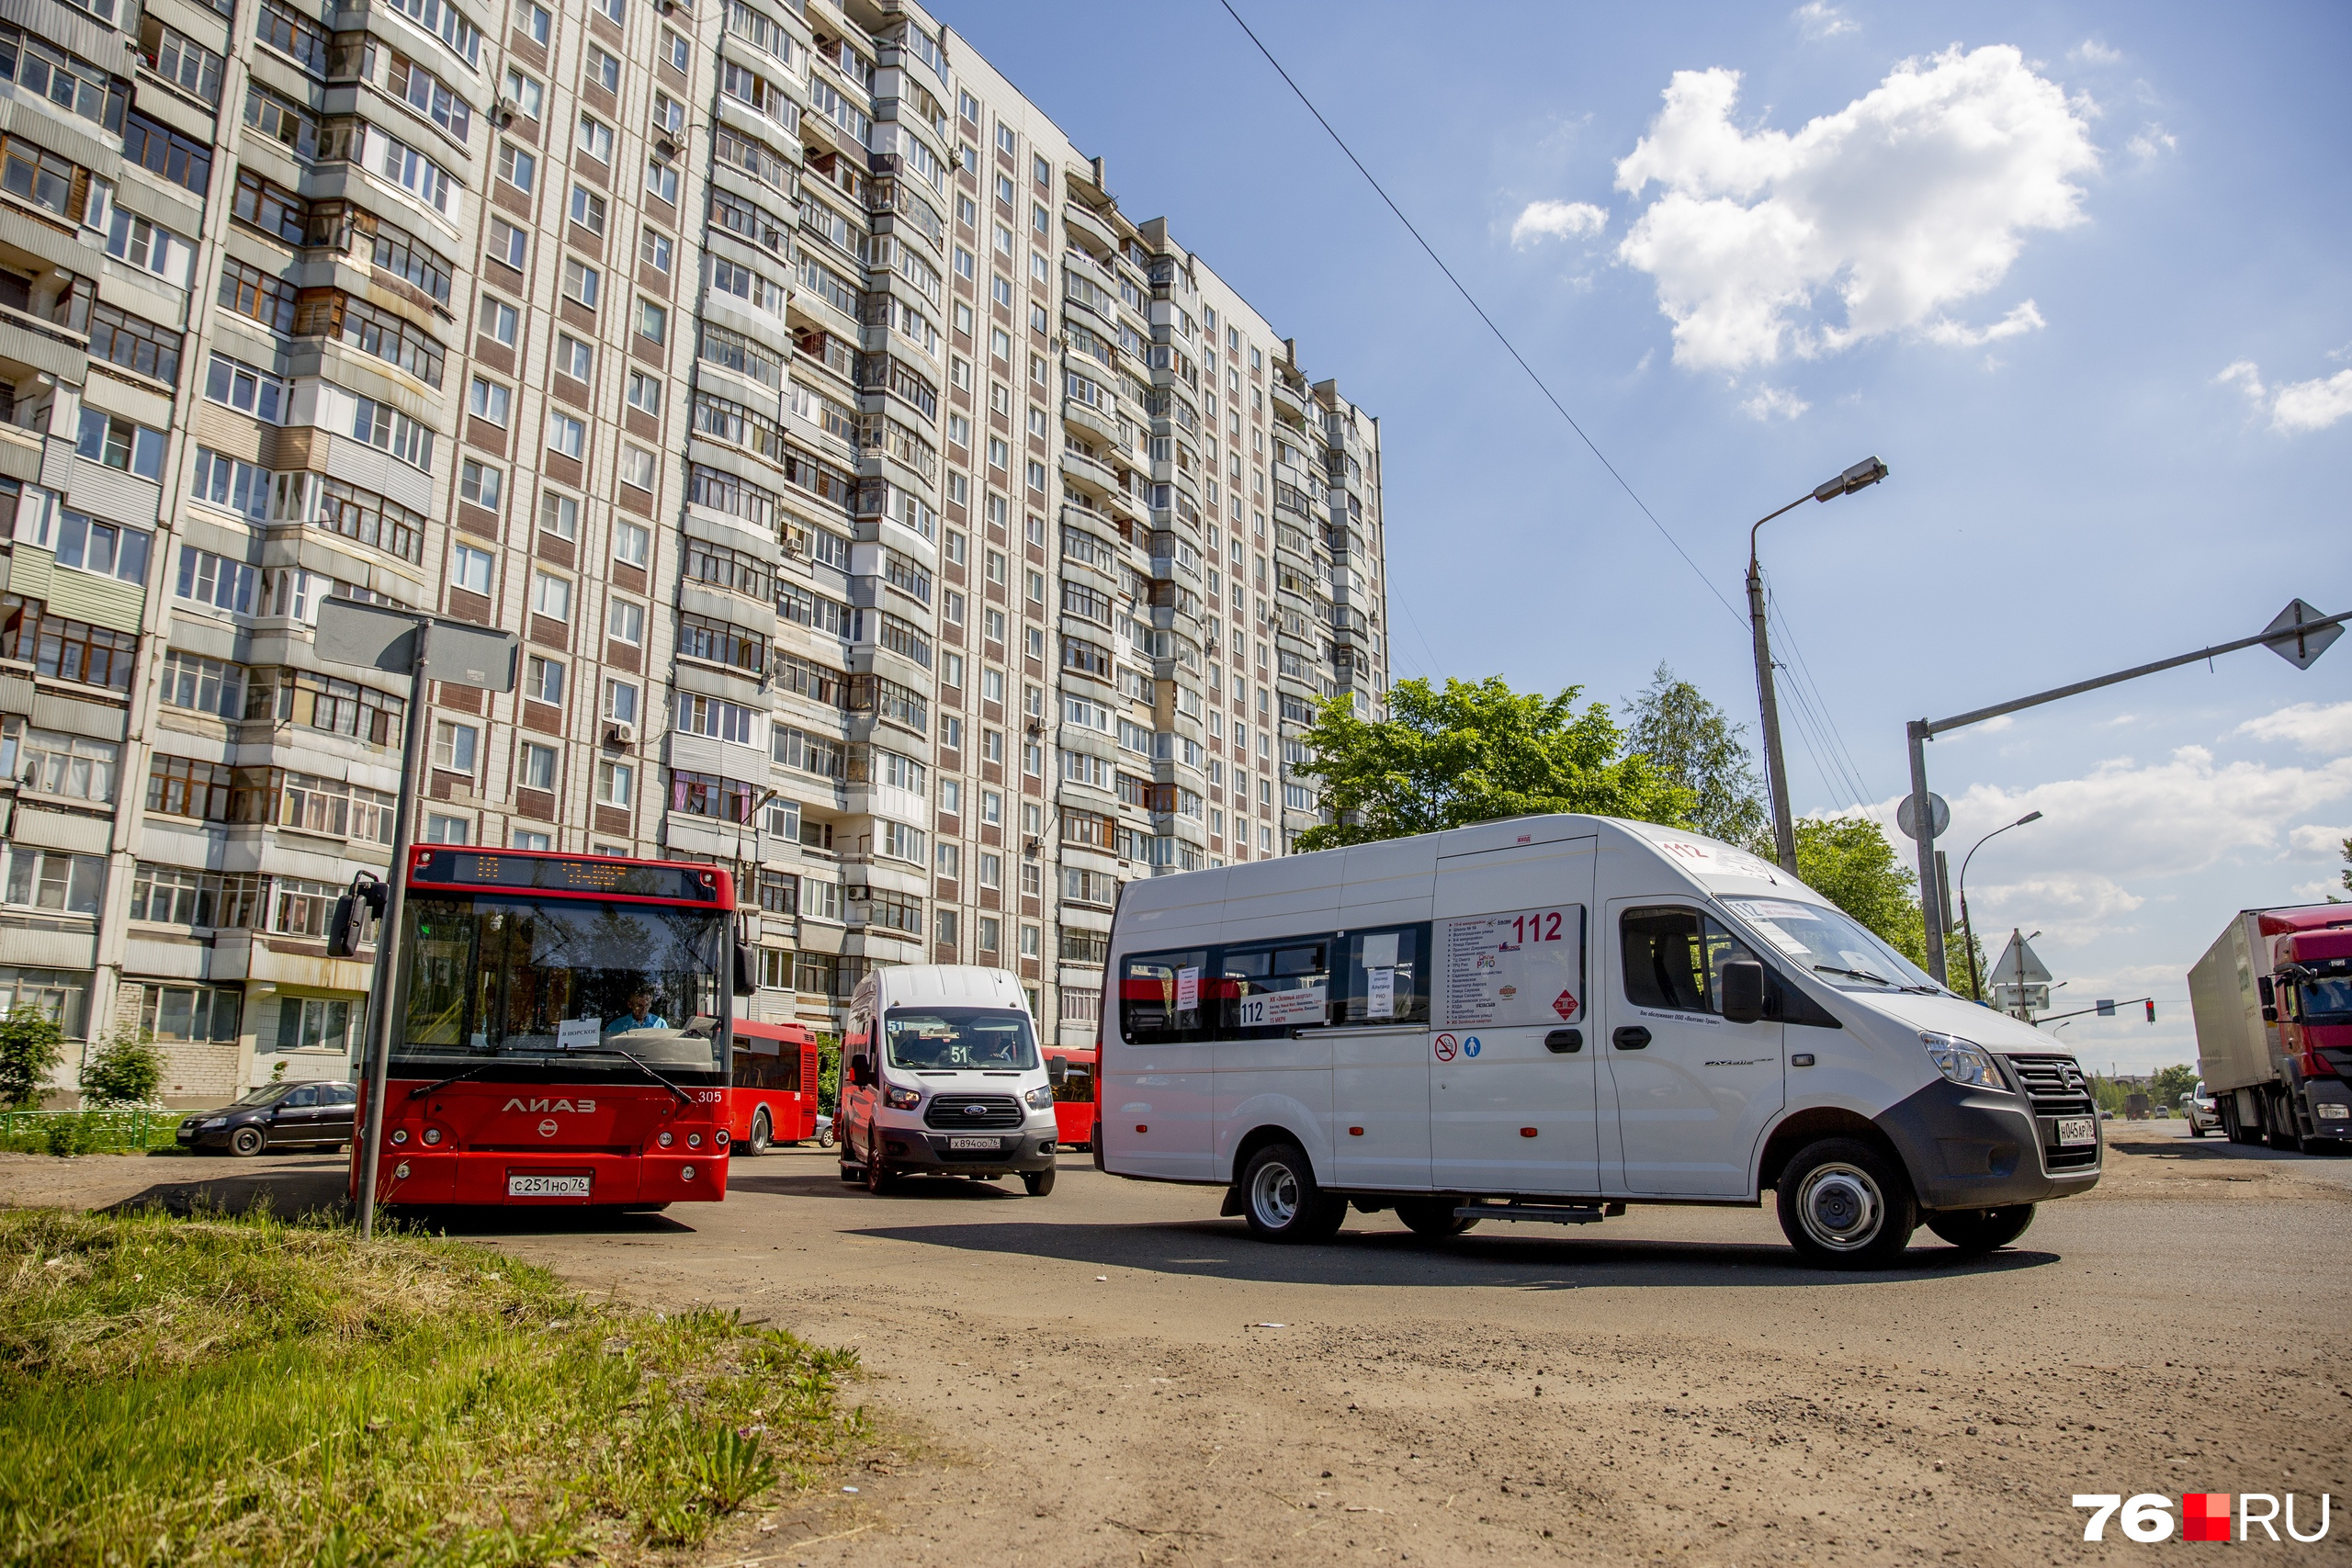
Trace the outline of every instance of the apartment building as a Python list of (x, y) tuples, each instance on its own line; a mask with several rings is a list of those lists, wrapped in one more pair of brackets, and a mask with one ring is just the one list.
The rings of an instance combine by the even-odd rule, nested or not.
[[(1091, 161), (976, 52), (911, 6), (789, 0), (302, 6), (284, 0), (0, 0), (0, 496), (14, 511), (0, 559), (1, 1004), (44, 1008), (78, 1041), (143, 1027), (167, 1048), (167, 1098), (188, 1103), (272, 1077), (340, 1076), (360, 1036), (369, 966), (326, 954), (326, 909), (357, 872), (386, 870), (406, 725), (429, 727), (416, 832), (430, 840), (707, 860), (734, 870), (763, 957), (759, 1014), (826, 1022), (867, 966), (927, 959), (1000, 964), (1023, 976), (1049, 1036), (1091, 1041), (1111, 902), (1122, 879), (1279, 853), (1317, 817), (1295, 738), (1329, 695), (1379, 714), (1387, 690), (1378, 427), (1159, 220), (1132, 221)], [(319, 604), (340, 594), (514, 630), (524, 679), (511, 694), (437, 683), (411, 713), (403, 683), (322, 664), (311, 646)]]

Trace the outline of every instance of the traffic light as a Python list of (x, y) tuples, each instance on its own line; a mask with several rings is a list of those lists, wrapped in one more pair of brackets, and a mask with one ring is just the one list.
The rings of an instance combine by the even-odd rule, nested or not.
[(2155, 1007), (2153, 998), (2145, 1000), (2146, 1021), (2153, 1024), (2155, 1021)]
[(356, 875), (349, 891), (338, 897), (332, 912), (329, 929), (329, 956), (340, 958), (356, 957), (372, 919), (380, 919), (389, 905), (389, 886), (371, 873), (362, 872)]

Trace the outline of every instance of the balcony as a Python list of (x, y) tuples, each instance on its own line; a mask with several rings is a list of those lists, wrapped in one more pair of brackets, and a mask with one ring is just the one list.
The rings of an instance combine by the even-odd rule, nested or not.
[(1283, 372), (1283, 367), (1277, 364), (1274, 374), (1270, 379), (1269, 391), (1278, 415), (1286, 414), (1291, 420), (1304, 424), (1306, 417), (1306, 385), (1303, 378), (1295, 386)]
[(1114, 255), (1119, 249), (1118, 241), (1109, 226), (1090, 209), (1079, 202), (1065, 202), (1064, 214), (1066, 225), (1071, 236), (1100, 256)]

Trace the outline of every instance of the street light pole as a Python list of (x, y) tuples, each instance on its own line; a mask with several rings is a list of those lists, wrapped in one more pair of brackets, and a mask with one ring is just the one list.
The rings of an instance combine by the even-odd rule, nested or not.
[(1798, 874), (1792, 816), (1788, 791), (1769, 641), (1766, 607), (1758, 553), (1758, 534), (1763, 525), (1811, 501), (1822, 502), (1860, 490), (1884, 479), (1890, 470), (1875, 457), (1851, 467), (1804, 496), (1758, 520), (1751, 528), (1751, 549), (1746, 582), (1749, 607), (1769, 790), (1771, 799), (1776, 852), (1780, 865), (1793, 877)]
[(1975, 954), (1976, 951), (1965, 893), (1965, 876), (1973, 853), (1993, 837), (2040, 819), (2043, 814), (2035, 810), (2011, 823), (2006, 825), (1981, 838), (1964, 857), (1959, 878), (1959, 895), (1962, 916), (1962, 927), (1973, 996), (1981, 1002), (1983, 989)]

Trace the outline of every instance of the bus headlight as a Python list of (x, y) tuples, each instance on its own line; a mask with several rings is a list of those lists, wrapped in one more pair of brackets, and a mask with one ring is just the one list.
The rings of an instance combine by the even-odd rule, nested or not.
[(904, 1111), (915, 1109), (922, 1103), (922, 1092), (916, 1089), (893, 1087), (888, 1089), (885, 1097), (887, 1104), (893, 1109)]
[(436, 1145), (442, 1141), (443, 1134), (438, 1128), (427, 1127), (421, 1134), (422, 1142), (429, 1146)]
[(681, 1176), (684, 1180), (690, 1181), (695, 1179), (695, 1168), (690, 1165), (681, 1168)]
[(689, 1134), (687, 1142), (690, 1148), (700, 1148), (702, 1142), (701, 1134), (696, 1133)]
[(675, 1140), (672, 1132), (664, 1131), (659, 1134), (658, 1142), (660, 1146), (665, 1148), (671, 1147)]
[(724, 1149), (729, 1142), (729, 1135), (726, 1130), (721, 1129), (715, 1132), (713, 1138), (715, 1146)]
[(1946, 1079), (1965, 1087), (1988, 1089), (2007, 1093), (2007, 1087), (1987, 1052), (1973, 1043), (1947, 1034), (1922, 1031), (1920, 1037), (1931, 1061)]
[(1053, 1089), (1049, 1085), (1036, 1087), (1026, 1091), (1023, 1098), (1030, 1108), (1040, 1111), (1049, 1109), (1053, 1103)]
[(390, 1133), (389, 1141), (396, 1146), (405, 1145), (408, 1139), (408, 1134), (405, 1129), (396, 1129)]

